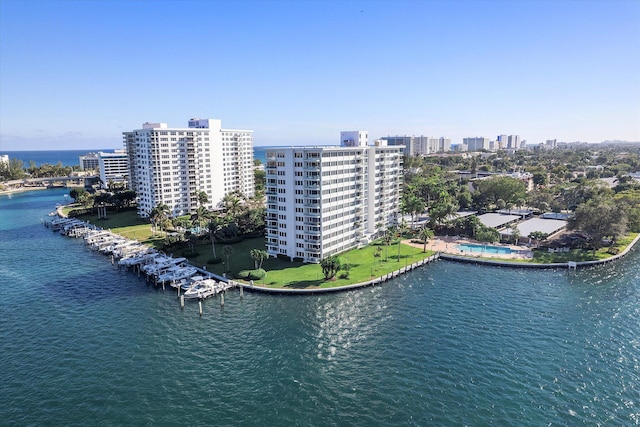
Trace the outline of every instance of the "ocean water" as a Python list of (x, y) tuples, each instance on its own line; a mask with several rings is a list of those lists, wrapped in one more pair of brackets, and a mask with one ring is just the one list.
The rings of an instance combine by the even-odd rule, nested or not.
[(64, 190), (45, 190), (0, 197), (0, 425), (187, 425), (350, 426), (515, 425), (522, 426), (613, 425), (640, 424), (640, 254), (636, 249), (620, 262), (577, 271), (495, 268), (438, 261), (380, 286), (331, 295), (286, 297), (246, 292), (241, 300), (237, 290), (226, 294), (224, 308), (216, 298), (205, 301), (201, 318), (195, 303), (187, 303), (183, 311), (173, 290), (162, 291), (127, 271), (112, 266), (108, 258), (87, 248), (81, 241), (58, 235), (39, 224), (54, 205), (64, 201)]
[(60, 150), (38, 151), (0, 151), (0, 154), (4, 154), (8, 155), (10, 159), (18, 159), (23, 161), (25, 167), (29, 166), (30, 161), (34, 162), (37, 167), (45, 163), (54, 164), (61, 162), (63, 166), (79, 166), (80, 164), (79, 157), (87, 154), (91, 152), (97, 153), (99, 151), (113, 152), (113, 149), (96, 149), (94, 150)]
[[(0, 155), (8, 154), (10, 158), (15, 158), (23, 161), (26, 168), (31, 160), (38, 166), (45, 163), (54, 164), (62, 162), (63, 166), (79, 166), (79, 156), (92, 152), (96, 153), (100, 151), (113, 152), (113, 149), (95, 149), (93, 150), (60, 150), (38, 151), (4, 151), (0, 150)], [(254, 147), (254, 158), (260, 160), (264, 165), (266, 162), (266, 152), (269, 147)]]

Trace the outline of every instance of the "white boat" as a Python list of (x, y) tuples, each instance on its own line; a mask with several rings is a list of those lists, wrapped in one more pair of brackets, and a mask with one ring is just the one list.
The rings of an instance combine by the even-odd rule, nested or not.
[(201, 298), (212, 295), (216, 290), (217, 281), (210, 279), (204, 279), (198, 281), (184, 293), (184, 298), (190, 299)]
[(161, 259), (155, 259), (154, 263), (146, 265), (142, 267), (142, 271), (149, 275), (153, 275), (156, 276), (162, 274), (166, 270), (176, 265), (186, 261), (186, 258), (173, 258), (164, 256), (166, 257), (158, 257)]
[(187, 266), (183, 267), (175, 266), (177, 267), (171, 268), (164, 273), (158, 276), (158, 282), (168, 282), (188, 278), (192, 276), (198, 272), (197, 268), (191, 266)]

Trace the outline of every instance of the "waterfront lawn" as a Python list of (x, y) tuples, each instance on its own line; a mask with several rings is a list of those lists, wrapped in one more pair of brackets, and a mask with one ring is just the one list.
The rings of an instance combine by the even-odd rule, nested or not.
[[(258, 285), (267, 287), (299, 289), (310, 288), (326, 288), (342, 286), (369, 281), (373, 278), (387, 274), (432, 255), (434, 252), (423, 253), (421, 249), (402, 244), (400, 248), (400, 258), (398, 262), (398, 245), (389, 245), (389, 257), (385, 260), (385, 249), (382, 245), (381, 257), (374, 257), (377, 245), (373, 244), (361, 249), (354, 249), (338, 256), (344, 266), (348, 265), (348, 276), (344, 270), (339, 271), (335, 279), (325, 282), (320, 264), (308, 264), (283, 258), (270, 258), (264, 261), (262, 267), (268, 272), (264, 279), (254, 282)], [(229, 257), (230, 269), (230, 277), (242, 270), (254, 269), (254, 263), (249, 254), (251, 249), (265, 249), (265, 238), (253, 238), (229, 245), (233, 248), (234, 254)], [(226, 268), (226, 259), (222, 254), (223, 243), (216, 243), (216, 254), (223, 259), (222, 263), (214, 264), (210, 262), (213, 257), (211, 243), (205, 243), (194, 247), (198, 255), (189, 259), (192, 264), (201, 267), (206, 266), (206, 270), (222, 276)], [(174, 255), (179, 256), (184, 256), (188, 249), (175, 250)]]
[[(568, 252), (561, 252), (549, 253), (548, 251), (538, 250), (533, 251), (534, 258), (531, 262), (536, 263), (565, 263), (569, 261), (582, 262), (599, 260), (603, 260), (614, 256), (610, 253), (611, 247), (604, 247), (597, 250), (594, 255), (593, 250), (581, 249), (573, 249)], [(623, 252), (638, 234), (639, 233), (628, 233), (626, 236), (618, 240), (613, 248), (616, 253)]]
[(160, 250), (164, 244), (165, 236), (165, 232), (158, 232), (153, 234), (151, 230), (151, 225), (146, 219), (138, 218), (136, 210), (123, 210), (118, 212), (109, 211), (106, 219), (98, 219), (97, 215), (92, 213), (79, 215), (78, 218), (89, 223), (118, 234), (130, 239), (136, 240), (154, 247)]

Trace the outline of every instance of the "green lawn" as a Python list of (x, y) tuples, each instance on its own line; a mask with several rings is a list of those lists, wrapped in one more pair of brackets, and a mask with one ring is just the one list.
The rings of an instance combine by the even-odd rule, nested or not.
[[(335, 279), (328, 281), (324, 280), (320, 265), (295, 262), (280, 258), (270, 258), (265, 260), (262, 267), (267, 271), (267, 277), (255, 283), (266, 287), (299, 289), (312, 288), (329, 288), (364, 282), (387, 274), (432, 255), (431, 251), (423, 253), (421, 249), (395, 242), (388, 247), (388, 251), (379, 241), (360, 249), (355, 249), (339, 255), (342, 265), (348, 267), (348, 276), (345, 276), (345, 270), (339, 271)], [(224, 242), (216, 242), (216, 254), (223, 262), (213, 263), (213, 253), (211, 243), (207, 241), (193, 247), (198, 256), (188, 256), (189, 260), (194, 266), (205, 267), (208, 271), (221, 275), (228, 270), (230, 277), (242, 270), (254, 270), (254, 263), (249, 254), (251, 249), (265, 249), (265, 238), (253, 238), (230, 244), (234, 252), (227, 260), (223, 255)], [(164, 231), (152, 236), (150, 224), (146, 220), (138, 218), (134, 210), (110, 212), (107, 219), (98, 219), (96, 215), (83, 215), (79, 218), (129, 238), (134, 239), (161, 249), (164, 242)], [(594, 256), (592, 251), (575, 250), (565, 253), (551, 253), (534, 250), (533, 263), (564, 263), (568, 261), (588, 261), (608, 258), (612, 255), (607, 252), (609, 248), (601, 248)], [(624, 250), (638, 234), (630, 233), (615, 245), (620, 251)], [(185, 247), (172, 250), (173, 256), (183, 256), (189, 249)], [(380, 258), (374, 256), (378, 247), (382, 249)], [(505, 261), (523, 262), (523, 260), (500, 260)]]
[[(101, 228), (110, 230), (127, 238), (139, 241), (159, 249), (163, 247), (166, 233), (161, 230), (152, 235), (151, 225), (149, 221), (138, 217), (136, 210), (125, 210), (117, 212), (109, 211), (106, 219), (98, 219), (97, 214), (84, 214), (77, 217)], [(71, 209), (65, 207), (64, 212), (68, 214)]]
[[(312, 288), (328, 288), (364, 282), (399, 269), (433, 254), (430, 250), (425, 253), (420, 249), (405, 245), (400, 245), (400, 257), (398, 262), (398, 244), (389, 246), (389, 258), (385, 260), (385, 251), (384, 247), (380, 257), (375, 259), (374, 255), (376, 244), (360, 249), (354, 249), (338, 256), (344, 266), (348, 264), (349, 272), (348, 277), (343, 277), (344, 271), (339, 272), (334, 280), (328, 281), (324, 280), (320, 265), (295, 262), (280, 258), (270, 258), (265, 260), (262, 267), (267, 271), (267, 276), (262, 280), (254, 282), (265, 287), (280, 287), (297, 289)], [(254, 261), (248, 256), (251, 249), (265, 249), (265, 243), (264, 238), (254, 238), (230, 245), (235, 253), (229, 257), (230, 270), (232, 274), (244, 270), (254, 269)], [(223, 263), (217, 264), (208, 263), (213, 257), (211, 244), (207, 243), (194, 247), (199, 255), (189, 260), (198, 267), (206, 266), (208, 271), (221, 275), (225, 270), (227, 261), (222, 255), (223, 243), (216, 243), (216, 254), (223, 259)], [(182, 256), (187, 249), (175, 250), (174, 255)]]
[[(311, 288), (325, 288), (341, 286), (368, 281), (375, 277), (379, 277), (434, 254), (430, 251), (423, 253), (421, 249), (405, 245), (400, 245), (400, 254), (398, 259), (398, 243), (391, 244), (388, 248), (388, 258), (386, 248), (378, 242), (364, 248), (351, 250), (339, 256), (343, 266), (348, 265), (348, 277), (344, 276), (345, 271), (339, 271), (335, 279), (328, 281), (324, 280), (320, 265), (295, 262), (280, 258), (270, 258), (265, 260), (262, 267), (267, 271), (267, 277), (255, 283), (269, 287), (282, 287), (298, 289)], [(213, 249), (209, 241), (193, 246), (197, 256), (188, 256), (190, 263), (199, 267), (206, 267), (207, 271), (220, 275), (227, 271), (231, 271), (227, 276), (232, 277), (240, 271), (254, 269), (254, 263), (249, 254), (251, 249), (265, 249), (265, 238), (251, 238), (230, 245), (234, 252), (227, 260), (223, 255), (224, 242), (216, 242), (216, 254), (223, 262), (213, 263)], [(134, 239), (161, 249), (164, 242), (164, 231), (152, 236), (150, 224), (146, 220), (138, 218), (134, 210), (118, 212), (108, 212), (108, 219), (99, 219), (93, 214), (82, 215), (79, 218), (128, 238)], [(184, 247), (174, 249), (170, 252), (175, 256), (183, 256), (190, 248)], [(379, 244), (382, 249), (379, 257), (373, 257)]]
[[(582, 262), (600, 260), (609, 258), (614, 255), (608, 252), (610, 249), (609, 247), (599, 248), (595, 253), (591, 250), (585, 250), (575, 249), (568, 252), (558, 253), (550, 253), (540, 250), (533, 250), (534, 258), (529, 262), (538, 263), (565, 263), (569, 261)], [(618, 252), (622, 252), (633, 240), (639, 233), (629, 233), (623, 238), (619, 239), (614, 247)]]

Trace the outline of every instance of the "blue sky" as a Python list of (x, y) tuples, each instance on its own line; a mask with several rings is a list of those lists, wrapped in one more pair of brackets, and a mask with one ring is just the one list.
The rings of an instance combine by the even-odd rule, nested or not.
[(499, 134), (518, 134), (532, 144), (547, 140), (599, 142), (608, 139), (640, 141), (640, 1), (631, 1), (275, 1), (62, 1), (0, 0), (0, 150), (120, 148), (122, 131), (139, 128), (144, 121), (159, 121), (182, 128), (190, 117), (219, 118), (225, 128), (253, 129), (255, 145), (338, 144), (340, 130), (368, 130), (370, 139), (388, 135), (448, 136), (457, 144), (467, 135), (494, 138)]

